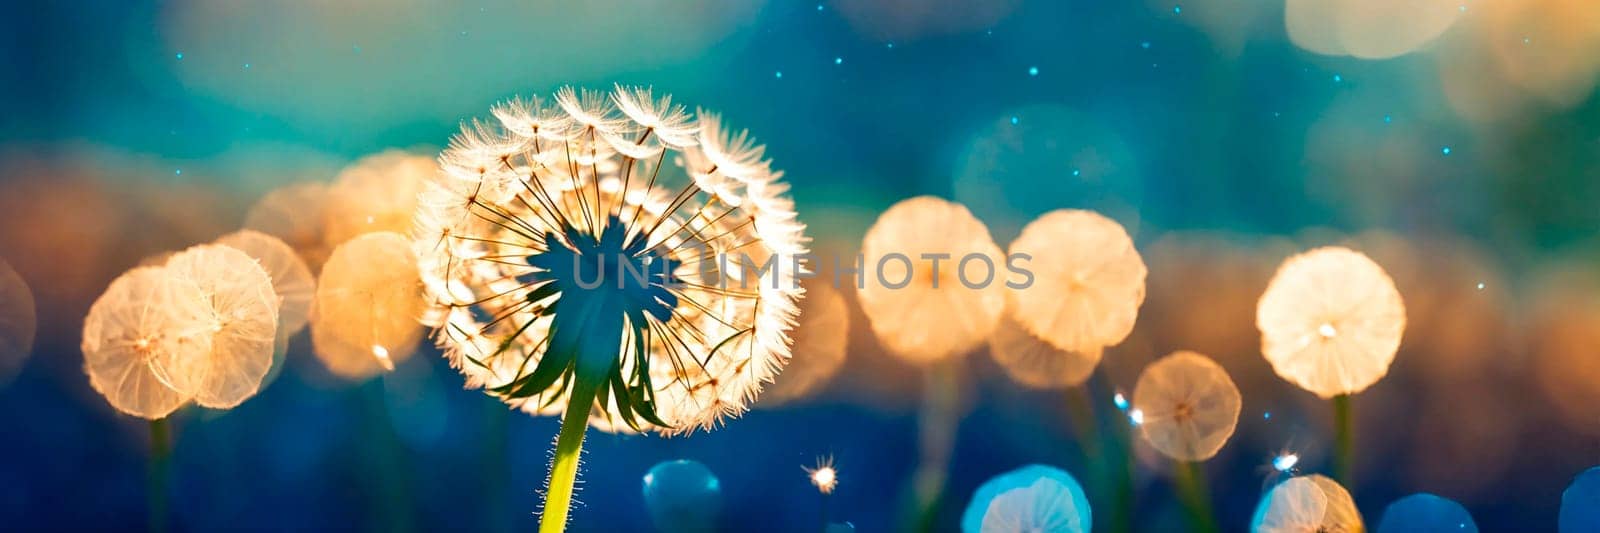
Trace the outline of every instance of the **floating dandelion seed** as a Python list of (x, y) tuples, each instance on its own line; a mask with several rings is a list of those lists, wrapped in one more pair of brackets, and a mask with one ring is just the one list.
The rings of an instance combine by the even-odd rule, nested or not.
[(347, 379), (362, 380), (389, 370), (409, 357), (422, 337), (417, 321), (422, 315), (424, 306), (416, 262), (407, 239), (393, 232), (378, 232), (360, 236), (335, 248), (324, 267), (316, 289), (311, 318), (313, 348), (318, 359), (334, 374)]
[(196, 403), (206, 407), (224, 409), (235, 407), (257, 393), (273, 362), (274, 347), (277, 336), (279, 297), (274, 293), (270, 275), (252, 258), (244, 252), (224, 245), (208, 244), (191, 247), (172, 256), (165, 267), (173, 276), (190, 281), (200, 288), (208, 305), (207, 325), (211, 330), (210, 350), (200, 357), (180, 351), (170, 353), (171, 357), (156, 360), (158, 366), (165, 367), (167, 384), (177, 391), (193, 396)]
[[(1006, 305), (1002, 282), (963, 284), (960, 264), (965, 257), (986, 257), (994, 267), (1003, 256), (986, 227), (962, 205), (927, 195), (900, 201), (883, 213), (867, 232), (862, 244), (866, 284), (858, 293), (859, 302), (877, 339), (894, 355), (913, 363), (926, 363), (948, 359), (974, 349), (992, 334)], [(973, 259), (971, 282), (982, 281), (980, 261)], [(936, 269), (927, 258), (936, 255), (947, 259)]]
[(37, 328), (37, 319), (34, 299), (31, 291), (22, 278), (4, 259), (0, 259), (0, 385), (4, 384), (19, 372), (32, 350)]
[(1046, 214), (1028, 224), (1009, 248), (1010, 255), (1026, 254), (1032, 258), (1029, 264), (1036, 282), (1026, 290), (1008, 291), (1008, 306), (1014, 318), (1029, 332), (1064, 350), (1082, 352), (1098, 351), (1120, 343), (1131, 333), (1145, 295), (1146, 268), (1130, 237), (1120, 224), (1097, 213), (1080, 210), (1058, 210)]
[(1002, 319), (989, 341), (990, 353), (1012, 380), (1029, 387), (1040, 388), (1072, 387), (1082, 384), (1091, 376), (1101, 357), (1101, 349), (1082, 352), (1062, 350), (1028, 332), (1008, 316)]
[(807, 396), (830, 380), (845, 360), (849, 328), (849, 309), (843, 297), (826, 283), (805, 284), (806, 296), (800, 303), (800, 316), (791, 336), (793, 340), (792, 354), (782, 374), (763, 392), (762, 405), (774, 406)]
[(289, 245), (277, 238), (254, 230), (242, 230), (219, 238), (214, 242), (242, 251), (257, 261), (270, 277), (273, 290), (279, 299), (279, 330), (284, 337), (291, 336), (308, 323), (312, 299), (315, 291), (315, 281), (308, 267)]
[(327, 184), (316, 182), (292, 184), (269, 192), (252, 206), (245, 218), (244, 228), (257, 231), (279, 238), (295, 250), (313, 273), (319, 271), (331, 250), (324, 236), (324, 217), (329, 188)]
[(1179, 351), (1147, 366), (1141, 374), (1134, 390), (1133, 404), (1143, 415), (1140, 431), (1145, 440), (1164, 455), (1180, 461), (1203, 461), (1215, 456), (1235, 430), (1241, 409), (1241, 398), (1239, 390), (1223, 368), (1208, 357), (1194, 352)]
[(1358, 511), (1348, 492), (1336, 482), (1324, 476), (1314, 474), (1290, 478), (1275, 486), (1260, 500), (1253, 517), (1251, 530), (1256, 533), (1349, 532), (1354, 533), (1364, 531), (1364, 526)]
[(1390, 504), (1385, 510), (1377, 528), (1377, 533), (1477, 533), (1478, 529), (1469, 512), (1457, 502), (1428, 493), (1418, 493), (1400, 499)]
[(834, 461), (832, 457), (819, 458), (815, 467), (803, 467), (813, 485), (823, 494), (831, 494), (838, 484), (837, 471), (833, 465)]
[(1558, 529), (1560, 533), (1576, 533), (1600, 531), (1600, 467), (1593, 467), (1579, 474), (1562, 494), (1561, 503), (1558, 520)]
[(1257, 305), (1257, 325), (1262, 335), (1262, 352), (1279, 376), (1323, 398), (1360, 392), (1384, 376), (1396, 353), (1406, 324), (1405, 306), (1389, 275), (1367, 256), (1346, 248), (1325, 246), (1287, 259), (1280, 267)]
[(328, 189), (323, 211), (323, 241), (330, 247), (337, 246), (359, 235), (372, 232), (388, 231), (404, 234), (410, 229), (417, 209), (418, 196), (425, 182), (438, 170), (432, 158), (396, 150), (390, 150), (362, 158), (342, 170)]
[(643, 478), (643, 495), (652, 520), (658, 531), (665, 533), (682, 533), (715, 531), (722, 504), (722, 497), (719, 480), (704, 464), (690, 460), (674, 460), (660, 463), (651, 468)]
[(163, 419), (191, 397), (169, 386), (163, 361), (205, 358), (210, 351), (212, 331), (208, 324), (211, 314), (204, 291), (193, 282), (173, 275), (163, 267), (138, 267), (119, 276), (93, 304), (85, 320), (81, 346), (90, 383), (118, 411), (150, 420)]
[(740, 415), (785, 364), (798, 295), (794, 259), (806, 252), (806, 241), (781, 177), (747, 133), (726, 128), (718, 116), (701, 110), (696, 116), (647, 89), (618, 87), (612, 94), (563, 88), (553, 101), (515, 100), (493, 107), (494, 122), (470, 121), (440, 157), (442, 173), (426, 183), (419, 201), (413, 242), (432, 309), (425, 318), (453, 366), (465, 374), (467, 384), (519, 406), (539, 402), (534, 411), (560, 410), (564, 415), (541, 530), (563, 529), (583, 435), (596, 406), (631, 429), (672, 435), (713, 428), (727, 417)]
[(992, 478), (977, 489), (962, 516), (961, 529), (964, 533), (1019, 533), (1037, 531), (1068, 533), (1090, 532), (1092, 521), (1091, 510), (1085, 494), (1078, 482), (1068, 473), (1057, 468), (1041, 465), (1030, 465)]

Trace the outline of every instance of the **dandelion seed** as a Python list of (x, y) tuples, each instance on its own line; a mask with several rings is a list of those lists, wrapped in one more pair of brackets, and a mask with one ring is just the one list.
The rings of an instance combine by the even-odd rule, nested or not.
[(837, 485), (838, 481), (837, 476), (837, 472), (834, 467), (833, 458), (831, 457), (819, 458), (815, 467), (802, 467), (807, 473), (812, 484), (823, 494), (831, 494)]
[(1251, 530), (1257, 533), (1300, 533), (1308, 531), (1362, 531), (1364, 527), (1358, 511), (1348, 492), (1336, 482), (1323, 476), (1314, 474), (1307, 476), (1293, 477), (1275, 486), (1260, 500), (1253, 517)]
[(1234, 433), (1242, 404), (1239, 390), (1223, 368), (1209, 358), (1195, 352), (1179, 351), (1148, 365), (1140, 375), (1134, 391), (1133, 408), (1141, 414), (1140, 433), (1157, 451), (1176, 460), (1194, 462), (1207, 460), (1214, 456)]
[(1033, 531), (1045, 531), (1067, 533), (1085, 533), (1091, 530), (1092, 514), (1086, 495), (1077, 481), (1068, 473), (1057, 468), (1041, 465), (1031, 465), (993, 477), (978, 488), (962, 515), (961, 530), (965, 533), (1019, 533)]

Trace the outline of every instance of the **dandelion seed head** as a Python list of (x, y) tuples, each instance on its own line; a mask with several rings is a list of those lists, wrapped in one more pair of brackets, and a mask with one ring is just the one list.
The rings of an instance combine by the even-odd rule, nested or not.
[(1436, 495), (1425, 493), (1417, 493), (1398, 499), (1385, 508), (1375, 533), (1393, 533), (1439, 531), (1463, 531), (1475, 533), (1479, 530), (1467, 510), (1458, 503)]
[(1224, 369), (1208, 357), (1194, 352), (1180, 351), (1165, 357), (1147, 366), (1140, 375), (1134, 391), (1133, 409), (1141, 413), (1140, 433), (1156, 450), (1169, 457), (1182, 461), (1204, 461), (1214, 456), (1234, 433), (1242, 406), (1241, 396), (1237, 387)]
[(552, 100), (516, 99), (493, 108), (494, 121), (468, 121), (439, 159), (442, 172), (423, 184), (411, 238), (429, 307), (422, 315), (436, 342), (468, 383), (534, 415), (559, 415), (567, 409), (569, 365), (554, 362), (574, 354), (550, 346), (570, 341), (561, 324), (620, 323), (616, 350), (585, 348), (585, 360), (604, 370), (608, 385), (590, 412), (590, 426), (609, 431), (651, 431), (669, 435), (717, 427), (724, 418), (740, 415), (786, 363), (800, 293), (791, 264), (760, 273), (757, 268), (769, 258), (780, 263), (806, 251), (806, 240), (781, 176), (747, 132), (731, 129), (715, 114), (698, 108), (694, 113), (647, 88), (617, 86), (610, 93), (564, 88)]
[(81, 347), (91, 386), (120, 412), (152, 420), (163, 418), (189, 400), (193, 395), (178, 391), (169, 385), (165, 362), (206, 358), (211, 350), (211, 336), (206, 327), (211, 312), (204, 291), (193, 282), (174, 275), (163, 266), (146, 266), (133, 269), (116, 278), (92, 306), (84, 323)]
[(1011, 379), (1025, 386), (1036, 388), (1057, 388), (1077, 386), (1088, 380), (1101, 359), (1102, 351), (1097, 349), (1086, 352), (1063, 350), (1028, 332), (1012, 318), (1003, 317), (989, 341), (989, 352)]
[(32, 350), (37, 330), (37, 318), (33, 294), (23, 279), (4, 259), (0, 257), (0, 385), (10, 381), (22, 367)]
[(823, 494), (832, 494), (838, 483), (838, 473), (834, 466), (833, 458), (829, 456), (818, 459), (815, 467), (803, 467), (813, 485)]
[(235, 407), (256, 393), (272, 365), (279, 318), (280, 299), (274, 291), (270, 276), (255, 259), (244, 252), (223, 244), (205, 244), (191, 247), (172, 256), (164, 266), (172, 275), (195, 284), (204, 294), (207, 313), (206, 325), (210, 330), (210, 350), (200, 357), (180, 351), (170, 352), (171, 356), (158, 362), (164, 370), (168, 385), (183, 394), (192, 395), (196, 403), (206, 407), (224, 409)]
[(1257, 304), (1257, 326), (1262, 335), (1262, 352), (1279, 376), (1324, 398), (1360, 392), (1384, 376), (1394, 358), (1406, 323), (1405, 307), (1391, 277), (1375, 261), (1358, 252), (1342, 247), (1324, 247), (1289, 258), (1280, 267)]
[(1063, 350), (1088, 353), (1121, 343), (1131, 332), (1144, 299), (1147, 270), (1129, 235), (1120, 224), (1098, 213), (1082, 210), (1058, 210), (1043, 215), (1026, 226), (1008, 250), (1010, 255), (1029, 254), (1035, 277), (1035, 283), (1027, 289), (1007, 292), (1009, 312), (1026, 331)]
[(1069, 473), (1053, 467), (1041, 465), (1031, 465), (993, 477), (979, 487), (968, 504), (961, 518), (961, 531), (1044, 531), (1078, 533), (1090, 532), (1092, 524), (1092, 512), (1082, 487)]
[(1315, 474), (1290, 478), (1273, 487), (1259, 502), (1253, 517), (1251, 531), (1265, 533), (1299, 533), (1309, 531), (1363, 531), (1364, 526), (1359, 513), (1349, 493), (1336, 482), (1323, 476)]
[[(294, 335), (308, 323), (312, 298), (315, 290), (315, 280), (309, 268), (288, 244), (279, 239), (257, 231), (247, 229), (219, 237), (215, 242), (244, 252), (257, 262), (270, 277), (272, 288), (278, 302), (279, 328), (285, 337)], [(245, 312), (243, 308), (235, 312)]]
[(314, 297), (311, 324), (313, 349), (318, 359), (334, 375), (350, 380), (360, 381), (387, 371), (409, 358), (423, 335), (416, 319), (423, 315), (424, 304), (416, 261), (406, 238), (393, 232), (377, 232), (359, 236), (335, 248), (321, 272)]

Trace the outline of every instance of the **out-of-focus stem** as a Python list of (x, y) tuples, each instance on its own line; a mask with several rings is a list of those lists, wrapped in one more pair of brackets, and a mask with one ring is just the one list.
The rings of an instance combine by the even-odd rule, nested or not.
[(167, 479), (171, 452), (168, 419), (162, 418), (149, 421), (149, 437), (150, 455), (147, 474), (147, 489), (148, 527), (151, 532), (167, 532)]
[(1348, 489), (1353, 489), (1354, 425), (1350, 395), (1338, 395), (1331, 400), (1334, 411), (1335, 439), (1334, 446), (1333, 468), (1335, 479)]
[(1191, 531), (1199, 533), (1215, 533), (1219, 530), (1212, 512), (1206, 486), (1202, 463), (1187, 461), (1174, 461), (1173, 474), (1179, 497), (1189, 518)]
[(932, 364), (926, 371), (922, 412), (919, 420), (920, 444), (920, 463), (912, 480), (916, 512), (916, 531), (931, 531), (935, 524), (938, 503), (943, 491), (947, 471), (954, 445), (959, 414), (959, 379), (962, 360), (958, 358)]

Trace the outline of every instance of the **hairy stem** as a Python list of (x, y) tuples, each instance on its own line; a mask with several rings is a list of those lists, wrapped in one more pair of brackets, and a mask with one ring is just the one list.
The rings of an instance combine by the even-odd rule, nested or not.
[(1334, 478), (1348, 489), (1352, 487), (1352, 480), (1354, 452), (1354, 422), (1352, 414), (1351, 397), (1347, 395), (1339, 395), (1332, 398), (1334, 413), (1335, 435), (1333, 464)]
[(589, 414), (600, 384), (598, 380), (578, 374), (574, 379), (566, 412), (563, 416), (554, 459), (550, 472), (545, 504), (541, 518), (540, 533), (560, 533), (565, 530), (584, 438), (588, 425)]
[(169, 425), (166, 418), (149, 421), (150, 458), (148, 463), (147, 482), (148, 529), (153, 532), (162, 532), (167, 531), (166, 497), (168, 466), (170, 455)]

